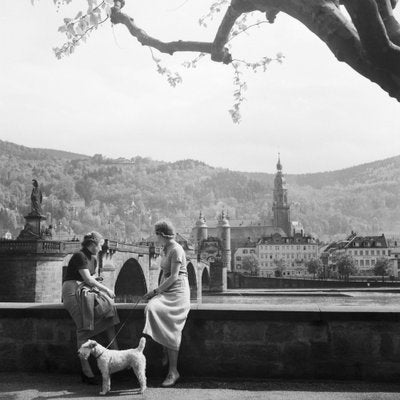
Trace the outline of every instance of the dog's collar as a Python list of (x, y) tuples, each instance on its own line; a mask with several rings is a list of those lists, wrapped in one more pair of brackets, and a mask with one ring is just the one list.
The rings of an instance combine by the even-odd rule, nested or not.
[[(101, 352), (98, 356), (94, 357), (96, 361), (100, 356), (101, 358), (101, 356), (104, 352), (105, 351)], [(93, 348), (94, 349), (98, 344), (97, 342)]]

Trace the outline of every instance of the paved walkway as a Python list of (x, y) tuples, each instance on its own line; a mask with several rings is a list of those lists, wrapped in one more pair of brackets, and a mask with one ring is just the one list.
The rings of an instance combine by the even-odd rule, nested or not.
[(183, 379), (174, 388), (166, 389), (159, 387), (160, 381), (156, 380), (149, 380), (149, 387), (144, 395), (138, 394), (136, 377), (131, 380), (126, 378), (114, 380), (110, 394), (106, 396), (98, 396), (99, 387), (82, 384), (76, 376), (56, 374), (32, 373), (0, 373), (0, 400), (39, 400), (62, 399), (85, 400), (99, 398), (125, 400), (140, 399), (153, 400), (255, 400), (261, 399), (272, 400), (400, 400), (400, 384), (356, 382), (304, 381), (284, 381), (280, 380), (254, 381), (192, 379)]

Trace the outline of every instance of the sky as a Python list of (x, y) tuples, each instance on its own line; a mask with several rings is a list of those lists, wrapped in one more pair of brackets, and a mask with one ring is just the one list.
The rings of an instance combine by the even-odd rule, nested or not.
[[(64, 43), (64, 37), (56, 31), (66, 17), (74, 17), (77, 11), (86, 8), (86, 1), (74, 0), (72, 5), (57, 10), (52, 1), (38, 0), (33, 7), (30, 0), (2, 0), (2, 13), (0, 17), (0, 34), (2, 38), (0, 65), (0, 139), (29, 147), (50, 148), (90, 155), (99, 154), (112, 158), (141, 156), (163, 161), (190, 159), (202, 161), (212, 166), (241, 171), (274, 173), (279, 152), (285, 173), (305, 173), (335, 170), (390, 157), (400, 155), (400, 104), (377, 86), (336, 60), (324, 43), (298, 22), (280, 13), (274, 24), (261, 24), (231, 41), (233, 57), (254, 62), (265, 56), (274, 57), (279, 51), (285, 56), (283, 64), (272, 62), (265, 73), (244, 72), (247, 85), (240, 124), (234, 124), (228, 111), (233, 105), (233, 67), (211, 62), (207, 55), (195, 69), (185, 69), (181, 63), (194, 59), (195, 53), (179, 54), (171, 56), (154, 53), (168, 69), (181, 75), (184, 81), (175, 88), (170, 87), (163, 75), (158, 74), (149, 49), (140, 45), (122, 26), (105, 23), (71, 56), (58, 60), (51, 49)], [(148, 33), (165, 41), (181, 39), (212, 41), (222, 14), (209, 23), (207, 30), (198, 24), (198, 19), (208, 11), (211, 0), (127, 0), (124, 11), (134, 18), (137, 24)]]

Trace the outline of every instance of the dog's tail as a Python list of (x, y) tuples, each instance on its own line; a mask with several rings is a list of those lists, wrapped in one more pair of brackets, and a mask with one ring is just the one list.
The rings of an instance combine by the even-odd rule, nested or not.
[(143, 352), (146, 342), (146, 339), (143, 337), (141, 337), (137, 350), (140, 352)]

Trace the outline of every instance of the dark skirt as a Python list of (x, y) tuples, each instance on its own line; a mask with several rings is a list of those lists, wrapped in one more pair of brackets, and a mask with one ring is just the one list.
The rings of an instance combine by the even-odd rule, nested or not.
[(110, 318), (99, 317), (95, 317), (94, 326), (94, 330), (82, 329), (82, 315), (76, 294), (77, 286), (83, 282), (78, 281), (68, 280), (63, 283), (62, 290), (62, 295), (64, 307), (65, 307), (71, 316), (75, 323), (76, 327), (77, 346), (78, 348), (89, 339), (101, 333), (119, 323), (119, 319), (116, 312), (116, 316)]

